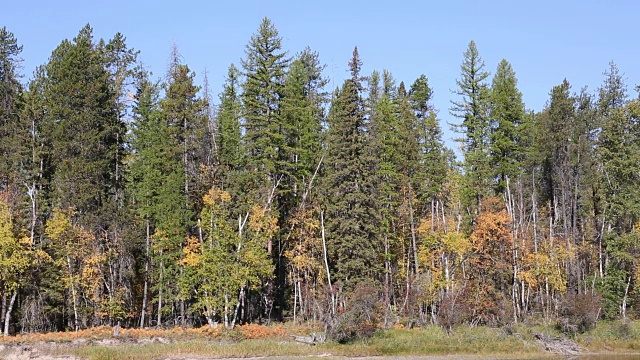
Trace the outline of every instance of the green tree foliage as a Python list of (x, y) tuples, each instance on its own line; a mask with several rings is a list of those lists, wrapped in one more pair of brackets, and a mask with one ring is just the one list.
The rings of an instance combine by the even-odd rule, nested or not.
[(523, 121), (524, 111), (524, 105), (522, 101), (522, 95), (517, 88), (517, 80), (510, 63), (503, 59), (499, 64), (492, 82), (491, 93), (491, 117), (493, 124), (493, 130), (490, 135), (491, 157), (490, 164), (493, 171), (492, 181), (496, 182), (495, 189), (496, 194), (503, 194), (507, 185), (507, 179), (516, 180), (521, 169), (520, 163), (523, 159), (523, 153), (520, 142), (520, 129)]
[[(2, 140), (0, 146), (0, 178), (0, 189), (7, 192), (10, 187), (20, 187), (16, 178), (20, 172), (20, 147), (24, 144), (21, 140), (22, 133), (28, 130), (21, 121), (20, 113), (23, 88), (19, 81), (20, 75), (18, 71), (22, 60), (20, 56), (22, 49), (14, 35), (3, 26), (0, 30), (0, 136)], [(12, 189), (13, 193), (19, 190)]]
[(53, 202), (61, 208), (74, 207), (89, 227), (99, 226), (100, 218), (99, 213), (111, 200), (115, 177), (115, 157), (118, 152), (118, 139), (122, 128), (112, 102), (113, 94), (109, 84), (109, 75), (104, 66), (103, 57), (93, 41), (92, 28), (86, 25), (72, 41), (64, 40), (52, 54), (46, 70), (45, 96), (47, 100), (47, 133), (51, 148), (51, 159), (55, 170), (52, 181)]
[(0, 314), (4, 333), (79, 329), (108, 324), (135, 327), (224, 323), (229, 329), (240, 323), (292, 319), (306, 321), (324, 319), (328, 335), (338, 339), (371, 335), (378, 320), (386, 326), (437, 323), (447, 328), (463, 323), (503, 325), (543, 317), (546, 323), (558, 319), (561, 329), (593, 323), (596, 319), (637, 316), (640, 303), (639, 229), (640, 225), (640, 98), (630, 100), (622, 74), (612, 62), (598, 91), (573, 91), (567, 79), (550, 91), (548, 104), (539, 112), (525, 111), (514, 70), (505, 59), (499, 63), (491, 85), (474, 41), (466, 49), (450, 112), (459, 119), (461, 162), (445, 146), (427, 75), (420, 75), (409, 88), (385, 70), (361, 78), (362, 65), (356, 48), (349, 64), (350, 76), (327, 101), (325, 70), (318, 54), (305, 47), (290, 60), (272, 21), (265, 18), (247, 45), (241, 69), (230, 66), (216, 106), (211, 105), (206, 74), (202, 89), (174, 46), (165, 82), (154, 82), (137, 62), (138, 54), (119, 33), (109, 40), (95, 40), (88, 24), (73, 40), (64, 40), (27, 83), (21, 83), (21, 46), (6, 28), (0, 29)]
[(436, 112), (431, 103), (433, 92), (428, 83), (426, 75), (421, 75), (412, 84), (408, 94), (408, 101), (417, 117), (417, 122), (414, 126), (411, 121), (406, 122), (405, 128), (407, 132), (415, 132), (418, 136), (420, 170), (413, 173), (417, 183), (416, 187), (419, 198), (424, 206), (429, 206), (432, 214), (436, 201), (444, 202), (443, 186), (449, 171), (449, 163), (453, 155), (448, 152), (444, 144), (442, 131), (437, 116)]
[(638, 170), (639, 149), (636, 138), (637, 132), (637, 124), (626, 107), (628, 99), (626, 86), (615, 64), (611, 63), (610, 68), (605, 74), (605, 81), (600, 89), (597, 104), (599, 121), (602, 127), (602, 131), (599, 141), (598, 152), (603, 169), (603, 179), (608, 219), (617, 233), (628, 232), (632, 229), (640, 214), (638, 204), (639, 197), (637, 192)]
[(328, 152), (326, 160), (325, 191), (327, 230), (327, 244), (334, 275), (348, 289), (352, 289), (360, 280), (380, 278), (381, 264), (377, 250), (380, 246), (376, 225), (378, 221), (373, 185), (373, 177), (371, 165), (369, 143), (364, 115), (364, 106), (361, 94), (363, 89), (360, 76), (361, 61), (356, 47), (349, 65), (351, 76), (345, 82), (333, 101), (328, 118), (329, 130), (327, 141)]
[(464, 136), (460, 140), (464, 157), (466, 200), (468, 206), (475, 208), (480, 205), (481, 200), (488, 194), (490, 178), (488, 158), (490, 149), (489, 140), (491, 126), (489, 116), (490, 89), (485, 81), (490, 74), (484, 70), (484, 62), (480, 56), (474, 41), (471, 40), (465, 53), (461, 69), (461, 78), (455, 81), (458, 87), (453, 93), (462, 97), (461, 101), (452, 101), (451, 114), (461, 120), (461, 124), (453, 127)]
[(249, 216), (246, 231), (234, 228), (230, 210), (231, 196), (224, 191), (212, 189), (204, 197), (204, 207), (201, 214), (203, 237), (200, 242), (193, 237), (184, 249), (183, 263), (186, 267), (185, 271), (192, 282), (189, 286), (194, 287), (197, 299), (196, 306), (202, 310), (209, 323), (213, 325), (219, 315), (226, 327), (233, 327), (238, 319), (238, 308), (242, 306), (247, 291), (258, 288), (264, 278), (270, 277), (273, 272), (273, 266), (269, 258), (267, 244), (277, 232), (277, 219), (271, 217), (266, 209), (260, 206), (253, 206)]
[(300, 199), (304, 188), (309, 182), (319, 161), (319, 157), (322, 147), (322, 123), (324, 116), (323, 107), (326, 101), (326, 94), (323, 89), (327, 82), (322, 73), (324, 66), (319, 63), (318, 54), (307, 48), (296, 56), (289, 69), (283, 90), (283, 97), (281, 105), (281, 112), (283, 120), (284, 148), (283, 146), (284, 172), (288, 178), (288, 189), (294, 198)]
[(195, 73), (191, 71), (187, 65), (179, 63), (176, 58), (170, 67), (170, 77), (166, 86), (166, 93), (160, 104), (169, 135), (176, 141), (175, 146), (167, 149), (171, 157), (182, 164), (185, 179), (184, 184), (185, 208), (189, 208), (193, 203), (195, 209), (199, 209), (202, 196), (206, 191), (198, 181), (202, 166), (206, 163), (206, 149), (210, 148), (207, 119), (205, 115), (206, 101), (197, 95), (201, 88), (194, 84)]
[(233, 179), (231, 174), (239, 172), (243, 167), (245, 154), (243, 148), (241, 132), (241, 121), (240, 80), (240, 72), (232, 63), (229, 67), (225, 83), (219, 97), (220, 102), (215, 120), (217, 135), (217, 155), (221, 173), (219, 182), (222, 189), (226, 189), (233, 186)]
[(283, 149), (284, 137), (282, 130), (281, 100), (285, 81), (285, 74), (289, 61), (282, 49), (282, 40), (275, 26), (268, 18), (264, 18), (257, 31), (252, 37), (245, 51), (246, 58), (242, 61), (245, 77), (242, 96), (244, 114), (245, 140), (248, 153), (249, 170), (255, 173), (256, 180), (262, 189), (261, 201), (265, 200), (273, 186), (277, 184), (282, 170), (281, 166), (282, 156), (279, 152)]

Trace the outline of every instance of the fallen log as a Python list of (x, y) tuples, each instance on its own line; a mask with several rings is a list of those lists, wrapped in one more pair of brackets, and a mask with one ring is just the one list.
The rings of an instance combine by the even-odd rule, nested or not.
[(305, 336), (291, 335), (291, 336), (295, 341), (307, 344), (313, 346), (315, 346), (318, 342), (322, 342), (325, 340), (322, 338), (317, 338), (315, 333), (314, 333), (310, 336)]
[(587, 352), (575, 342), (565, 338), (559, 337), (551, 337), (537, 332), (534, 336), (540, 344), (544, 346), (545, 350), (556, 354), (569, 355), (577, 355)]

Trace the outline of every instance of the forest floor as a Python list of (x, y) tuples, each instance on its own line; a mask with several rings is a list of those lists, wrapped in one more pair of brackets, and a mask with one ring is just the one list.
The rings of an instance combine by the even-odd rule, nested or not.
[(624, 354), (630, 359), (640, 359), (640, 323), (600, 322), (596, 328), (587, 333), (569, 337), (556, 332), (552, 326), (517, 326), (509, 329), (461, 326), (448, 333), (436, 326), (414, 329), (393, 329), (380, 331), (371, 339), (357, 341), (344, 345), (329, 341), (311, 345), (295, 340), (294, 336), (309, 335), (315, 330), (311, 327), (295, 326), (287, 324), (275, 326), (248, 325), (238, 327), (232, 331), (208, 327), (199, 328), (149, 329), (121, 329), (115, 336), (112, 328), (102, 327), (76, 332), (63, 332), (43, 334), (29, 334), (0, 338), (0, 359), (14, 360), (27, 359), (56, 360), (150, 359), (173, 360), (246, 359), (304, 359), (341, 360), (355, 358), (362, 360), (382, 360), (401, 359), (405, 360), (494, 359), (532, 359), (576, 357), (582, 359), (604, 359), (608, 356), (619, 358)]

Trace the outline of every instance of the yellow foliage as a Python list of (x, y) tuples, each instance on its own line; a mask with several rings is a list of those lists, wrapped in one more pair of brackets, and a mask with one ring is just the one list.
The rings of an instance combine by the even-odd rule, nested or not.
[(570, 246), (568, 247), (564, 241), (556, 241), (548, 244), (541, 244), (538, 252), (531, 252), (527, 253), (523, 256), (522, 269), (518, 274), (518, 280), (523, 281), (533, 288), (540, 286), (547, 282), (551, 291), (565, 292), (567, 288), (566, 280), (567, 276), (565, 268), (562, 264), (575, 256), (575, 250)]
[(215, 189), (211, 188), (208, 193), (203, 196), (203, 200), (206, 205), (212, 206), (218, 204), (224, 204), (230, 202), (231, 198), (230, 194), (225, 191), (219, 189)]
[(30, 238), (23, 236), (17, 236), (14, 232), (13, 218), (10, 207), (5, 201), (3, 197), (0, 197), (0, 283), (3, 287), (0, 291), (8, 290), (13, 291), (20, 287), (25, 280), (23, 275), (32, 264), (47, 262), (50, 258), (44, 251), (37, 249), (34, 250)]
[(201, 245), (199, 241), (196, 237), (191, 236), (186, 238), (186, 244), (183, 248), (183, 257), (181, 260), (181, 264), (187, 266), (197, 266), (201, 263), (202, 259), (202, 252)]
[(66, 240), (68, 233), (72, 227), (71, 222), (71, 217), (74, 213), (72, 209), (63, 210), (59, 209), (54, 209), (53, 215), (47, 222), (45, 233), (52, 241), (57, 242)]
[(257, 204), (252, 206), (250, 213), (248, 226), (253, 232), (258, 233), (263, 233), (271, 235), (278, 231), (277, 218), (271, 216), (267, 214), (268, 209)]
[(450, 252), (458, 256), (461, 256), (470, 253), (472, 250), (472, 244), (469, 238), (463, 234), (457, 233), (448, 233), (443, 236), (442, 240), (445, 251)]

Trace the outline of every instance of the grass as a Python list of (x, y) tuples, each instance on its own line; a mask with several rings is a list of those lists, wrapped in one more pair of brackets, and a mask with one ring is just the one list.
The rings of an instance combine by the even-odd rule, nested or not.
[(631, 352), (640, 353), (640, 322), (624, 321), (600, 321), (594, 329), (587, 333), (576, 335), (576, 341), (593, 352)]
[(238, 358), (262, 356), (302, 356), (325, 355), (353, 357), (372, 356), (409, 356), (459, 354), (487, 356), (510, 356), (527, 357), (545, 355), (536, 344), (511, 336), (506, 336), (501, 330), (483, 327), (473, 328), (462, 327), (449, 335), (440, 328), (435, 326), (422, 329), (397, 329), (382, 331), (372, 338), (365, 341), (358, 341), (344, 345), (333, 342), (329, 342), (312, 346), (295, 342), (284, 336), (272, 336), (250, 339), (231, 343), (212, 340), (199, 339), (165, 344), (124, 344), (116, 347), (94, 346), (85, 346), (73, 350), (74, 354), (81, 357), (95, 360), (110, 359), (155, 359), (173, 356), (207, 356), (219, 358)]
[[(545, 333), (554, 337), (560, 334), (550, 326), (515, 326), (511, 335), (502, 329), (483, 327), (459, 327), (449, 334), (436, 325), (418, 329), (392, 329), (378, 332), (373, 338), (344, 345), (333, 342), (328, 342), (312, 346), (293, 341), (288, 334), (310, 334), (311, 328), (285, 324), (281, 326), (250, 325), (239, 327), (232, 331), (211, 328), (154, 330), (122, 329), (116, 345), (99, 345), (95, 343), (102, 339), (115, 339), (110, 328), (98, 328), (79, 333), (57, 333), (12, 337), (13, 341), (20, 344), (41, 342), (68, 343), (76, 339), (86, 339), (93, 340), (78, 346), (59, 346), (52, 348), (55, 355), (72, 354), (82, 358), (95, 360), (112, 359), (161, 359), (171, 357), (190, 357), (241, 358), (263, 356), (293, 357), (300, 356), (344, 356), (348, 357), (381, 356), (462, 355), (478, 357), (532, 358), (553, 357), (541, 349), (533, 337), (537, 333)], [(596, 353), (618, 353), (640, 352), (640, 322), (600, 322), (596, 328), (588, 333), (577, 335), (574, 339), (582, 346)], [(161, 339), (167, 343), (150, 342), (141, 344), (140, 339)]]

